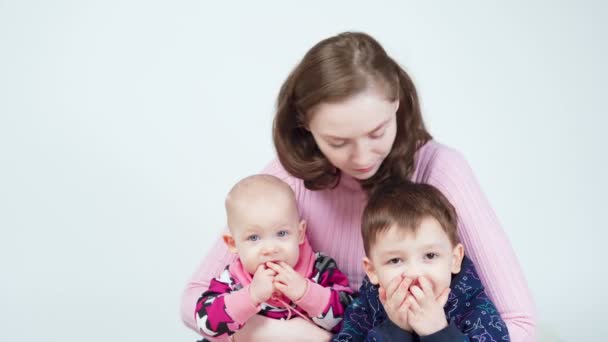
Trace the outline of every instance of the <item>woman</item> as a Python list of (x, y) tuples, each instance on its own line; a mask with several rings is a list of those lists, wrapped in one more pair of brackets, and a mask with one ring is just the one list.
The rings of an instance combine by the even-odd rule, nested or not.
[[(459, 153), (434, 141), (424, 126), (416, 90), (408, 74), (389, 57), (377, 41), (364, 33), (343, 33), (320, 42), (309, 51), (283, 84), (278, 99), (272, 137), (279, 157), (262, 172), (277, 176), (286, 181), (295, 191), (301, 215), (308, 221), (308, 237), (313, 248), (333, 257), (349, 279), (352, 288), (357, 291), (364, 275), (362, 267), (363, 248), (360, 233), (360, 219), (368, 194), (388, 179), (410, 180), (434, 185), (449, 199), (456, 209), (460, 220), (458, 230), (468, 256), (473, 260), (487, 291), (507, 325), (512, 341), (534, 341), (535, 323), (533, 302), (520, 267), (507, 238), (467, 163)], [(328, 333), (301, 320), (279, 321), (257, 317), (235, 336), (236, 340), (265, 340), (276, 337), (286, 340), (328, 340)], [(194, 307), (198, 298), (207, 289), (210, 279), (233, 259), (220, 238), (191, 279), (183, 296), (182, 317), (187, 325), (198, 331), (194, 323)]]

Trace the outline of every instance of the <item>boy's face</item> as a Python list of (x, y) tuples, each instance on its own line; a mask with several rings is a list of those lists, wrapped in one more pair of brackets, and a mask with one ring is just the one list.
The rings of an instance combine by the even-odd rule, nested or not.
[(378, 235), (375, 244), (371, 246), (370, 255), (364, 258), (364, 268), (371, 282), (386, 288), (392, 279), (398, 276), (403, 275), (415, 281), (419, 277), (423, 276), (429, 280), (433, 286), (433, 292), (437, 296), (451, 284), (451, 274), (459, 273), (464, 251), (462, 244), (453, 246), (445, 232), (437, 220), (430, 217), (422, 220), (420, 226), (416, 232), (393, 226)]
[(306, 223), (298, 219), (297, 215), (294, 211), (295, 205), (291, 205), (288, 201), (274, 201), (269, 197), (264, 203), (254, 202), (232, 213), (228, 219), (231, 233), (224, 235), (224, 240), (231, 252), (237, 253), (247, 272), (254, 274), (258, 266), (270, 261), (282, 261), (293, 267), (297, 264), (299, 256), (299, 245), (304, 242)]

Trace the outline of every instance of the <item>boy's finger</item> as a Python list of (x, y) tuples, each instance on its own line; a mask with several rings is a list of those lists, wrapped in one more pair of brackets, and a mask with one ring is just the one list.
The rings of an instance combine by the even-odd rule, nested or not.
[(420, 285), (420, 287), (426, 296), (432, 298), (433, 294), (433, 288), (431, 283), (426, 277), (422, 276), (421, 275), (418, 279), (418, 281)]
[(420, 306), (416, 300), (413, 296), (411, 296), (406, 299), (406, 302), (409, 307), (409, 310), (415, 313), (416, 314), (420, 312), (421, 310)]
[(426, 297), (426, 295), (422, 289), (418, 286), (411, 286), (409, 290), (411, 294), (415, 297), (417, 301), (423, 301)]
[(408, 293), (408, 286), (409, 282), (407, 282), (403, 281), (395, 291), (392, 297), (388, 297), (389, 299), (396, 308), (400, 307), (405, 299)]
[(391, 298), (396, 290), (397, 290), (402, 281), (402, 277), (403, 276), (399, 275), (395, 277), (394, 277), (389, 283), (386, 289), (386, 296), (387, 298)]
[(445, 306), (448, 300), (451, 289), (450, 288), (446, 288), (439, 296), (437, 299), (437, 302), (443, 307)]

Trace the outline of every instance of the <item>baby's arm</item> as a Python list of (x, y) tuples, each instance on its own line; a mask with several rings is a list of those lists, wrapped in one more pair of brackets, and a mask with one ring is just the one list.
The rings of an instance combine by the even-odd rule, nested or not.
[(230, 274), (227, 266), (220, 276), (211, 280), (209, 289), (203, 293), (197, 302), (195, 316), (197, 327), (202, 334), (208, 337), (216, 337), (233, 334), (243, 326), (246, 321), (258, 312), (261, 309), (253, 303), (248, 293), (248, 287), (236, 290), (234, 281)]
[(352, 300), (352, 289), (350, 289), (348, 279), (337, 267), (336, 262), (331, 258), (320, 253), (317, 253), (312, 276), (309, 280), (308, 287), (304, 295), (296, 304), (305, 310), (312, 319), (315, 324), (329, 331), (336, 332), (340, 330), (341, 324), (345, 310)]

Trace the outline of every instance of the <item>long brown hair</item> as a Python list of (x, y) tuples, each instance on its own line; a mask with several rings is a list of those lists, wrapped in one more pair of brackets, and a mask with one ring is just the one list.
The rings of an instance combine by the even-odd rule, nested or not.
[(374, 86), (380, 87), (391, 101), (399, 99), (399, 107), (397, 113), (397, 134), (392, 149), (377, 172), (370, 178), (361, 182), (363, 188), (369, 193), (388, 179), (408, 180), (414, 169), (414, 155), (418, 148), (432, 138), (423, 124), (417, 92), (409, 75), (390, 57), (376, 40), (365, 33), (345, 32), (321, 41), (311, 48), (291, 73), (281, 87), (277, 101), (277, 109), (273, 125), (273, 139), (280, 162), (287, 171), (294, 176), (303, 180), (307, 189), (318, 190), (334, 187), (339, 183), (340, 173), (321, 152), (307, 128), (312, 110), (321, 103), (336, 103), (358, 94)]

